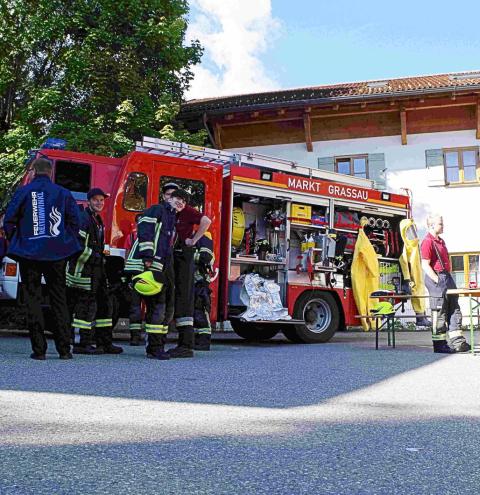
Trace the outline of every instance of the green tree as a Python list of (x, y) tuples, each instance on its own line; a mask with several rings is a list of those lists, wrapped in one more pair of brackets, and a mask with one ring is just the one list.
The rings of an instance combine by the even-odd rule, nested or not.
[(3, 172), (0, 176), (0, 195), (23, 173), (22, 164), (29, 149), (39, 145), (48, 135), (67, 139), (69, 149), (115, 156), (128, 152), (143, 134), (203, 144), (205, 133), (191, 134), (179, 127), (175, 119), (184, 93), (193, 77), (192, 66), (200, 62), (202, 51), (198, 41), (186, 43), (185, 36), (188, 5), (185, 0), (0, 0), (0, 166)]

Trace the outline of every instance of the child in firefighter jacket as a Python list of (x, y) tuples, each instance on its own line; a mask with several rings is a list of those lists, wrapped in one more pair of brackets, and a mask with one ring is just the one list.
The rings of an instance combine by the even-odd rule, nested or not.
[(211, 308), (211, 290), (209, 286), (213, 273), (214, 258), (212, 237), (210, 232), (206, 232), (196, 244), (196, 250), (194, 256), (195, 265), (194, 286), (194, 320), (195, 342), (195, 350), (206, 351), (210, 350), (211, 334), (210, 312)]
[[(80, 337), (80, 345), (74, 345), (73, 352), (79, 354), (119, 354), (123, 351), (121, 347), (113, 345), (112, 322), (112, 306), (109, 294), (105, 266), (106, 261), (104, 253), (104, 225), (99, 213), (103, 210), (105, 197), (109, 197), (101, 189), (95, 188), (87, 193), (88, 206), (80, 215), (80, 221), (79, 240), (83, 250), (77, 255), (69, 260), (67, 265), (66, 282), (74, 299), (72, 327), (79, 329)], [(96, 347), (92, 347), (95, 340)]]
[[(125, 269), (126, 276), (133, 277), (142, 273), (148, 269), (152, 272), (155, 280), (163, 284), (167, 283), (164, 272), (172, 262), (172, 243), (175, 230), (176, 213), (174, 200), (155, 205), (147, 209), (138, 220), (138, 227), (137, 238), (134, 242), (126, 262)], [(164, 321), (165, 313), (165, 287), (159, 293), (151, 296), (141, 295), (146, 307), (145, 328), (147, 336), (147, 357), (154, 359), (168, 359), (169, 355), (164, 350), (168, 328)], [(141, 328), (142, 319), (141, 310), (141, 304), (137, 304), (132, 301), (130, 313), (130, 328)]]

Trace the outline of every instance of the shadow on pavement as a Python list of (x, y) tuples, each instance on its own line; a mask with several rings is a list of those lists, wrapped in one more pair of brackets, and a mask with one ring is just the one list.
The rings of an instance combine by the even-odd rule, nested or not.
[(360, 334), (354, 334), (351, 342), (343, 340), (323, 345), (293, 345), (283, 341), (264, 344), (242, 344), (234, 340), (214, 345), (211, 352), (197, 352), (195, 358), (165, 361), (152, 361), (145, 358), (144, 349), (124, 346), (125, 352), (119, 356), (75, 356), (74, 361), (59, 361), (50, 340), (47, 361), (39, 362), (28, 359), (29, 341), (24, 338), (0, 338), (0, 366), (3, 371), (0, 375), (0, 389), (6, 390), (29, 391), (166, 401), (260, 407), (286, 408), (317, 404), (330, 398), (360, 389), (401, 374), (439, 361), (443, 356), (433, 354), (430, 347), (398, 347), (394, 350), (384, 347), (378, 351), (374, 350), (372, 336), (367, 340)]

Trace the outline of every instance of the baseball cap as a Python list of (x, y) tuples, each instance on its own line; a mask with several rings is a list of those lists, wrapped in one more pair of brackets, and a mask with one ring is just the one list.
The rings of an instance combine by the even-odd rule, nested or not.
[(163, 195), (167, 190), (173, 189), (176, 190), (180, 189), (179, 185), (175, 183), (171, 182), (170, 182), (166, 184), (162, 187), (162, 191)]
[(109, 195), (104, 192), (103, 191), (102, 189), (98, 188), (92, 188), (87, 194), (87, 199), (89, 200), (93, 197), (99, 195), (103, 196), (108, 199)]

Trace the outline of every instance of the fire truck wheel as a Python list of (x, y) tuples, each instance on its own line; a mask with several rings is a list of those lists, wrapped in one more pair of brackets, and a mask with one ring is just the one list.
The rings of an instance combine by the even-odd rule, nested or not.
[(253, 342), (257, 342), (271, 339), (278, 333), (279, 329), (276, 325), (268, 324), (256, 324), (252, 322), (243, 322), (237, 319), (232, 318), (230, 322), (235, 333), (246, 340)]
[(303, 343), (303, 341), (297, 334), (296, 325), (283, 325), (281, 329), (282, 332), (286, 338), (290, 341), (294, 343)]
[(326, 292), (316, 291), (303, 293), (296, 302), (293, 317), (305, 321), (305, 325), (291, 325), (289, 329), (285, 327), (283, 330), (284, 335), (290, 340), (294, 342), (305, 343), (323, 343), (329, 341), (333, 336), (339, 327), (340, 319), (339, 308), (333, 296)]

